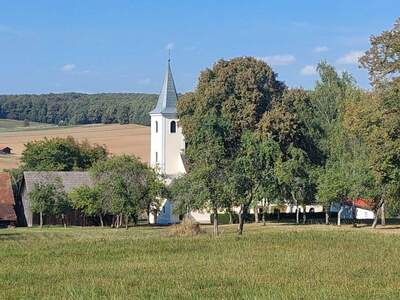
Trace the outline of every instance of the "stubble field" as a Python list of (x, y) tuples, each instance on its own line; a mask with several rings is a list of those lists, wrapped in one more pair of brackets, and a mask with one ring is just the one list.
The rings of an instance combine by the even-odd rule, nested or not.
[(150, 144), (150, 129), (149, 127), (132, 124), (125, 125), (113, 124), (108, 125), (100, 124), (90, 125), (62, 128), (64, 127), (52, 127), (44, 128), (32, 126), (31, 128), (19, 129), (11, 128), (0, 130), (0, 147), (8, 146), (13, 149), (13, 155), (0, 155), (0, 170), (13, 168), (18, 166), (21, 155), (25, 144), (30, 141), (40, 140), (45, 138), (60, 137), (64, 137), (71, 136), (81, 141), (87, 139), (90, 143), (94, 143), (106, 146), (110, 153), (115, 154), (133, 154), (141, 158), (143, 162), (148, 162), (149, 158)]

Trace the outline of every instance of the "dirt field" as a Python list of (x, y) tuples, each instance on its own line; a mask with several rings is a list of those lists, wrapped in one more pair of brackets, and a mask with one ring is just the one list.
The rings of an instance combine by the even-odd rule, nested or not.
[(114, 124), (108, 125), (101, 125), (90, 125), (67, 128), (56, 128), (41, 130), (30, 130), (11, 132), (0, 132), (0, 147), (8, 146), (12, 148), (14, 154), (10, 155), (0, 155), (0, 170), (12, 168), (17, 166), (22, 152), (24, 148), (24, 144), (30, 141), (40, 140), (46, 137), (64, 137), (71, 136), (81, 141), (87, 139), (90, 143), (94, 143), (106, 146), (109, 152), (113, 154), (133, 154), (141, 158), (144, 162), (148, 162), (149, 158), (150, 144), (150, 128), (143, 126), (131, 124), (125, 125)]

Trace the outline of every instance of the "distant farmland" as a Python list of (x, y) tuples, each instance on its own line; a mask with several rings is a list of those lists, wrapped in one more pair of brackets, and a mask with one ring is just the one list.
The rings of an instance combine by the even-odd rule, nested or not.
[(114, 124), (108, 125), (98, 124), (96, 125), (90, 125), (62, 128), (64, 127), (51, 127), (43, 129), (35, 126), (21, 130), (14, 130), (10, 128), (6, 131), (0, 131), (0, 147), (8, 146), (13, 149), (13, 155), (0, 155), (0, 170), (12, 168), (18, 166), (21, 154), (24, 148), (24, 144), (31, 141), (40, 140), (46, 138), (71, 136), (81, 141), (86, 139), (91, 143), (95, 143), (101, 145), (105, 145), (110, 153), (115, 154), (133, 154), (141, 158), (143, 162), (148, 162), (149, 158), (150, 144), (150, 128), (143, 126), (132, 124), (124, 125)]

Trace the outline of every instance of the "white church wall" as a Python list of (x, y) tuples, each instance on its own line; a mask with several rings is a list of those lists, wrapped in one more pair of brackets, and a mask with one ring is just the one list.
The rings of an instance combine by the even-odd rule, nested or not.
[[(181, 164), (181, 155), (180, 157), (181, 152), (184, 148), (184, 139), (182, 133), (182, 128), (178, 124), (178, 119), (174, 118), (165, 118), (164, 123), (165, 121), (165, 173), (170, 176), (176, 176), (184, 173), (184, 169)], [(171, 122), (176, 122), (176, 133), (171, 132)]]
[[(165, 131), (165, 126), (163, 120), (163, 118), (160, 113), (159, 115), (151, 115), (151, 145), (150, 150), (151, 148), (150, 159), (150, 164), (152, 168), (159, 168), (162, 172), (165, 166), (164, 156), (163, 154), (164, 150), (163, 144), (165, 144), (163, 131)], [(156, 132), (156, 127), (158, 127), (158, 129)], [(158, 125), (156, 126), (156, 121)]]

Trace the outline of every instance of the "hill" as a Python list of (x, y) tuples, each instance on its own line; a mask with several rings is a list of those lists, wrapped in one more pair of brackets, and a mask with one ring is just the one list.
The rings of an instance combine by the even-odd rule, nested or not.
[(35, 129), (34, 126), (31, 130), (11, 131), (0, 132), (0, 147), (5, 146), (10, 146), (13, 150), (13, 154), (9, 155), (0, 155), (0, 170), (13, 168), (18, 166), (21, 154), (24, 148), (24, 144), (31, 141), (54, 137), (64, 137), (71, 136), (81, 141), (86, 139), (91, 143), (95, 143), (106, 146), (109, 152), (113, 154), (133, 154), (141, 158), (144, 162), (148, 162), (149, 158), (150, 144), (150, 128), (143, 126), (131, 124), (124, 125), (114, 124), (105, 125), (103, 124), (98, 124), (94, 125), (88, 125), (68, 127), (55, 127), (43, 129)]
[(116, 123), (125, 124), (132, 123), (144, 125), (150, 125), (149, 111), (154, 107), (158, 96), (154, 94), (132, 93), (107, 93), (95, 94), (73, 93), (63, 93), (61, 94), (50, 94), (34, 95), (30, 94), (22, 95), (0, 95), (0, 118), (6, 119), (25, 120), (54, 124), (68, 124), (73, 125), (82, 124), (105, 123)]

